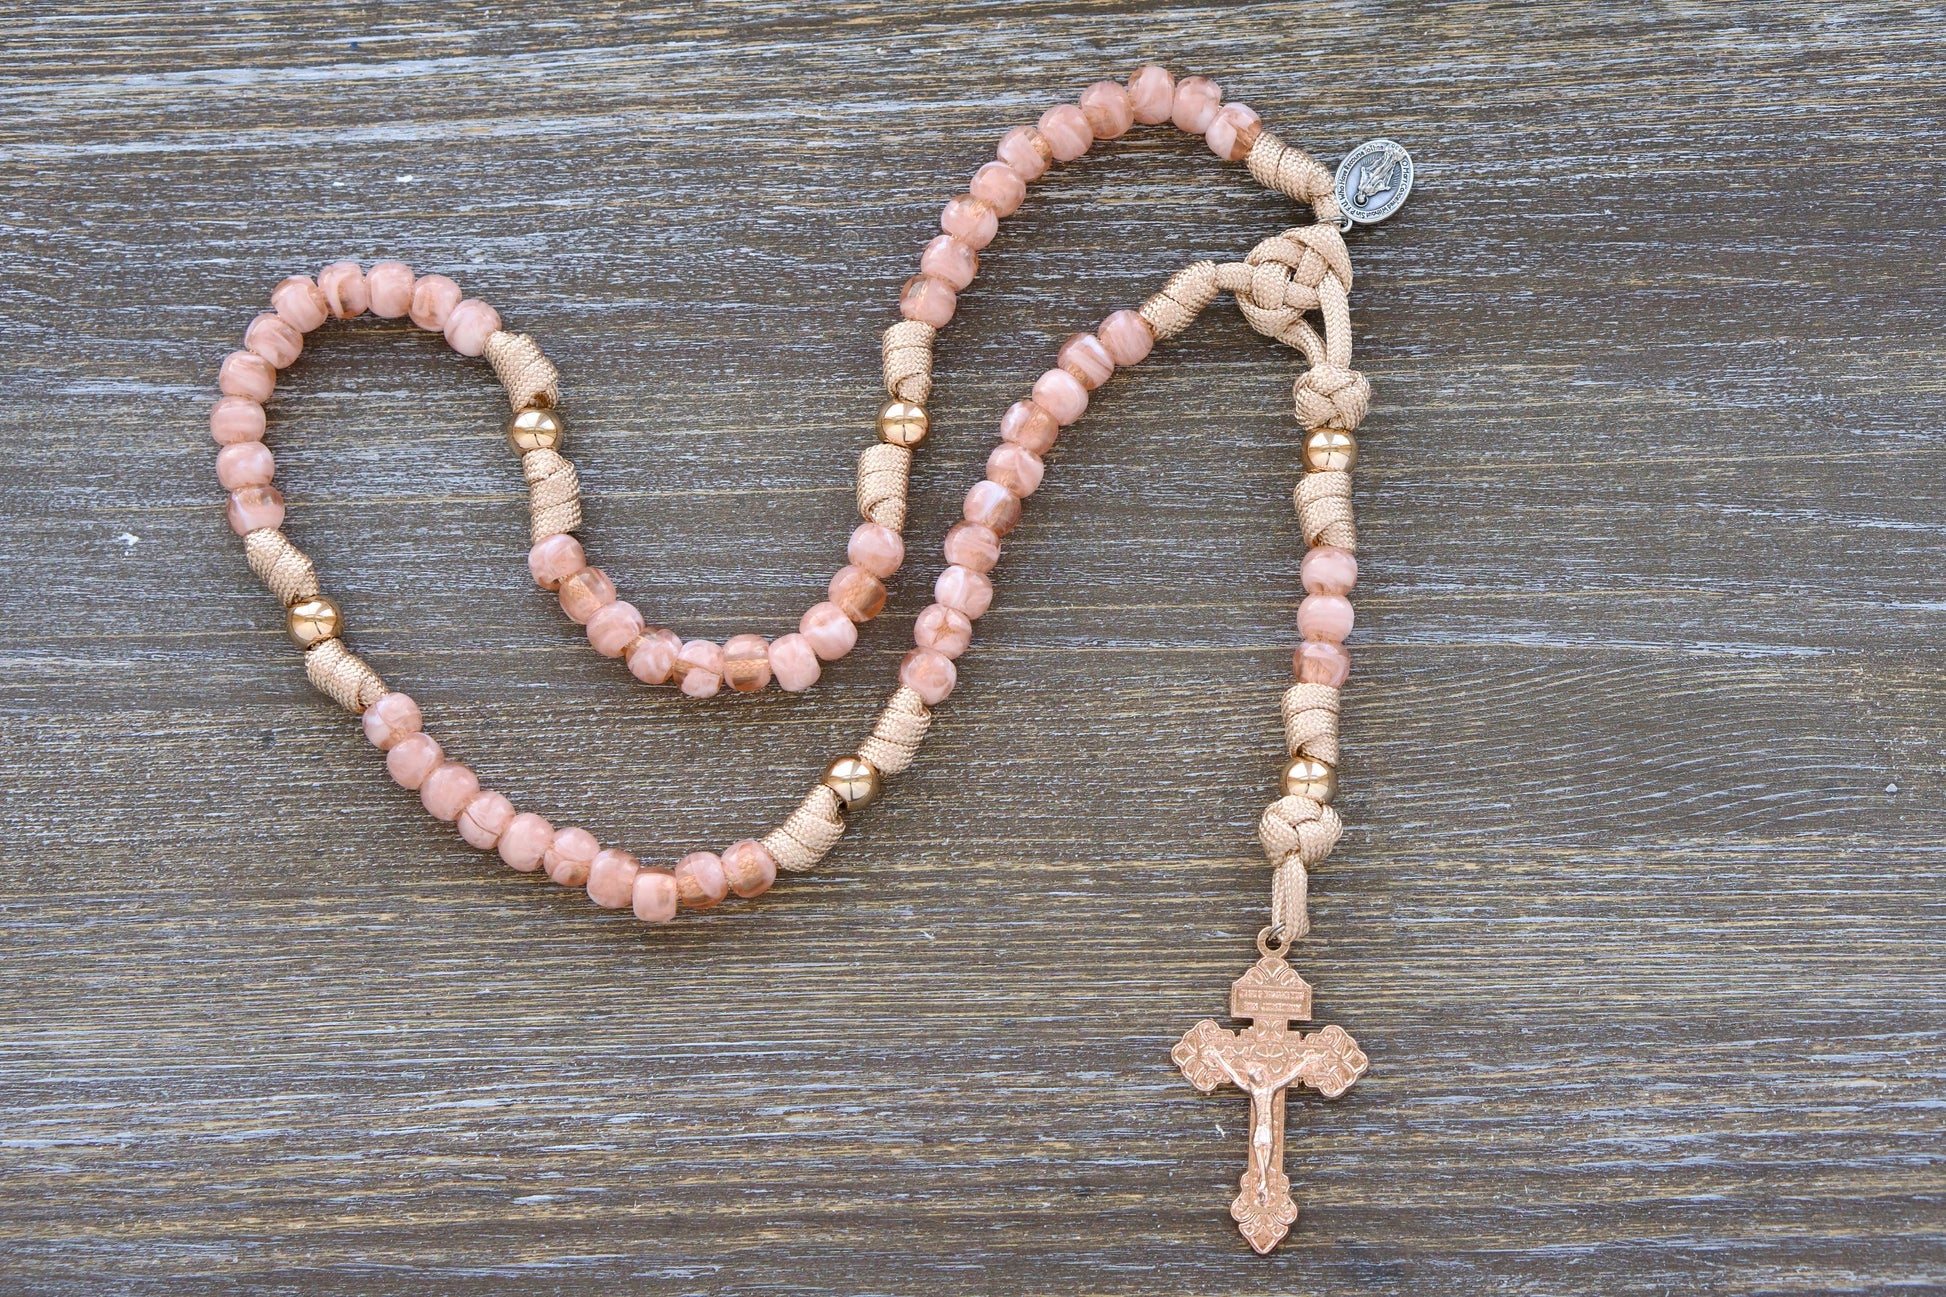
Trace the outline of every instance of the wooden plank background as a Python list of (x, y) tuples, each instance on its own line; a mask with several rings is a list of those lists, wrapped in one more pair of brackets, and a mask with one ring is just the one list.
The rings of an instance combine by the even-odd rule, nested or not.
[[(1946, 874), (1946, 387), (1939, 374), (1946, 19), (1937, 5), (783, 5), (124, 5), (12, 4), (0, 22), (0, 320), (5, 478), (0, 490), (0, 1289), (52, 1293), (1858, 1293), (1946, 1289), (1941, 883)], [(1061, 446), (1000, 571), (1000, 597), (920, 764), (816, 875), (705, 920), (650, 931), (483, 861), (393, 786), (343, 715), (312, 693), (221, 517), (203, 421), (217, 363), (278, 277), (345, 255), (449, 270), (562, 361), (594, 552), (656, 617), (702, 634), (781, 629), (835, 564), (877, 384), (877, 336), (939, 208), (1009, 125), (1147, 58), (1209, 74), (1325, 159), (1381, 132), (1413, 148), (1420, 187), (1393, 223), (1352, 236), (1360, 364), (1377, 394), (1358, 489), (1364, 547), (1339, 854), (1320, 872), (1301, 968), (1375, 1062), (1346, 1100), (1296, 1109), (1291, 1168), (1306, 1215), (1276, 1258), (1250, 1256), (1224, 1214), (1244, 1153), (1242, 1099), (1194, 1094), (1166, 1053), (1245, 965), (1267, 886), (1251, 827), (1273, 779), (1297, 585), (1289, 357), (1222, 309), (1104, 396)], [(523, 572), (524, 515), (486, 369), (407, 329), (369, 322), (327, 330), (279, 388), (272, 435), (292, 517), (365, 651), (495, 786), (657, 858), (768, 825), (874, 712), (937, 565), (934, 543), (1012, 401), (1064, 337), (1198, 256), (1234, 257), (1299, 214), (1181, 137), (1150, 132), (1061, 170), (1006, 227), (941, 349), (940, 434), (917, 471), (915, 553), (886, 616), (813, 695), (681, 705), (595, 658)]]

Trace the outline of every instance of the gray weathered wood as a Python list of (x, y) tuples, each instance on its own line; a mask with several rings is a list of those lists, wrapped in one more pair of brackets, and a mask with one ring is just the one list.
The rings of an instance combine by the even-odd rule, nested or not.
[[(1946, 390), (1939, 382), (1943, 16), (1929, 6), (844, 5), (600, 6), (14, 6), (0, 21), (0, 357), (6, 371), (0, 565), (0, 1288), (32, 1292), (1858, 1293), (1946, 1286), (1941, 1157)], [(1249, 1256), (1224, 1215), (1243, 1156), (1241, 1101), (1195, 1095), (1166, 1053), (1244, 966), (1267, 886), (1251, 827), (1274, 777), (1296, 589), (1288, 356), (1223, 309), (1111, 390), (1063, 443), (1000, 572), (1000, 596), (920, 764), (817, 874), (706, 920), (652, 932), (483, 861), (391, 784), (345, 717), (312, 693), (221, 517), (202, 422), (216, 363), (278, 277), (344, 254), (449, 270), (562, 360), (593, 549), (654, 616), (702, 634), (783, 627), (839, 555), (889, 306), (938, 210), (1006, 127), (1146, 57), (1211, 75), (1321, 157), (1383, 132), (1414, 148), (1420, 188), (1394, 223), (1353, 236), (1360, 363), (1377, 393), (1358, 489), (1364, 547), (1340, 852), (1318, 875), (1302, 968), (1375, 1066), (1337, 1105), (1298, 1104), (1291, 1168), (1306, 1215), (1278, 1257)], [(914, 553), (885, 618), (812, 696), (681, 706), (594, 657), (523, 573), (524, 517), (485, 366), (383, 323), (329, 328), (286, 378), (271, 432), (297, 535), (349, 612), (355, 645), (426, 704), (451, 746), (517, 799), (660, 858), (767, 826), (875, 711), (994, 422), (1059, 342), (1196, 255), (1232, 256), (1299, 216), (1182, 137), (1147, 132), (1044, 181), (995, 245), (941, 350), (940, 433), (917, 472)]]

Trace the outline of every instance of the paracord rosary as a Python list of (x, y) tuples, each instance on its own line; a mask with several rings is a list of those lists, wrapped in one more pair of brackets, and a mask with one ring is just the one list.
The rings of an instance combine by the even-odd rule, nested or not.
[[(557, 371), (530, 337), (502, 330), (498, 312), (441, 274), (419, 276), (403, 262), (338, 262), (282, 281), (219, 370), (221, 397), (209, 416), (230, 525), (244, 540), (251, 568), (282, 603), (312, 684), (357, 716), (392, 776), (472, 845), (650, 923), (770, 889), (778, 872), (812, 869), (891, 777), (910, 766), (994, 592), (989, 576), (1044, 471), (1043, 456), (1117, 367), (1134, 366), (1227, 291), (1256, 330), (1297, 348), (1311, 366), (1294, 384), (1306, 468), (1293, 497), (1306, 541), (1294, 676), (1281, 704), (1290, 762), (1258, 828), (1273, 874), (1270, 922), (1257, 937), (1260, 959), (1232, 986), (1231, 1015), (1254, 1024), (1233, 1032), (1205, 1019), (1182, 1037), (1171, 1057), (1202, 1092), (1229, 1082), (1252, 1097), (1251, 1152), (1231, 1213), (1254, 1249), (1268, 1253), (1298, 1217), (1283, 1167), (1285, 1090), (1300, 1082), (1334, 1098), (1366, 1071), (1367, 1058), (1344, 1030), (1289, 1031), (1310, 1016), (1310, 989), (1284, 959), (1291, 942), (1307, 933), (1307, 870), (1328, 856), (1342, 833), (1335, 798), (1340, 690), (1348, 675), (1356, 562), (1350, 478), (1369, 386), (1350, 366), (1349, 260), (1340, 230), (1386, 218), (1404, 201), (1413, 177), (1405, 150), (1385, 139), (1362, 144), (1333, 172), (1273, 136), (1245, 104), (1223, 104), (1218, 84), (1145, 65), (1121, 84), (1105, 80), (1006, 135), (964, 193), (947, 204), (882, 344), (887, 400), (856, 472), (860, 522), (826, 593), (786, 636), (736, 635), (719, 644), (652, 627), (583, 553), (577, 472), (563, 454)], [(423, 730), (421, 709), (345, 646), (340, 608), (321, 593), (312, 562), (285, 535), (263, 405), (311, 331), (330, 318), (405, 317), (493, 367), (514, 411), (507, 430), (531, 493), (531, 572), (602, 655), (623, 660), (636, 679), (691, 695), (808, 689), (886, 604), (886, 581), (903, 563), (907, 484), (915, 450), (927, 439), (933, 346), (1003, 219), (1020, 208), (1029, 182), (1133, 126), (1169, 122), (1204, 139), (1217, 157), (1242, 162), (1262, 185), (1313, 206), (1319, 222), (1260, 242), (1240, 264), (1193, 263), (1135, 310), (1119, 310), (1060, 346), (1056, 362), (1002, 418), (998, 445), (944, 540), (945, 566), (899, 670), (899, 685), (859, 750), (833, 760), (799, 806), (766, 836), (684, 856), (666, 870), (510, 804)]]

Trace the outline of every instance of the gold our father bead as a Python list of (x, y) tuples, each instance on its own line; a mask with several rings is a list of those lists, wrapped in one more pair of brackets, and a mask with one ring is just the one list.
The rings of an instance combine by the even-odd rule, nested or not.
[(929, 415), (923, 406), (917, 403), (894, 399), (882, 406), (877, 419), (878, 436), (886, 443), (909, 448), (915, 447), (924, 441), (929, 431)]
[(1336, 795), (1336, 772), (1332, 766), (1315, 758), (1297, 757), (1288, 762), (1282, 774), (1281, 783), (1285, 795), (1303, 797), (1319, 803), (1329, 803)]
[(524, 455), (535, 450), (558, 450), (564, 438), (565, 428), (564, 422), (556, 412), (548, 409), (528, 408), (515, 413), (508, 423), (507, 434), (509, 442), (518, 454)]
[(1326, 470), (1349, 471), (1355, 466), (1358, 456), (1356, 440), (1348, 431), (1326, 428), (1310, 431), (1304, 442), (1304, 460), (1307, 468), (1316, 471)]
[(857, 755), (847, 755), (832, 761), (820, 781), (836, 793), (845, 811), (867, 807), (876, 800), (882, 790), (882, 775), (872, 763)]
[(343, 627), (343, 617), (340, 609), (333, 601), (321, 595), (300, 601), (289, 608), (287, 615), (287, 635), (298, 647), (307, 649), (322, 641), (339, 637)]

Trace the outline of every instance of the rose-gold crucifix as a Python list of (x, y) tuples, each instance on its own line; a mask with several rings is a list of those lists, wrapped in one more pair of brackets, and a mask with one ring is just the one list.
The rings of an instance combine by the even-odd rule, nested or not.
[(1368, 1069), (1368, 1059), (1348, 1033), (1335, 1025), (1307, 1035), (1287, 1029), (1291, 1020), (1310, 1021), (1311, 988), (1283, 959), (1284, 946), (1273, 950), (1266, 943), (1268, 930), (1258, 939), (1262, 958), (1232, 985), (1231, 1016), (1254, 1024), (1236, 1031), (1225, 1030), (1208, 1018), (1194, 1025), (1173, 1048), (1171, 1058), (1198, 1090), (1208, 1094), (1225, 1081), (1250, 1094), (1252, 1103), (1249, 1162), (1230, 1210), (1241, 1232), (1258, 1253), (1268, 1253), (1287, 1233), (1299, 1214), (1283, 1167), (1286, 1088), (1295, 1082), (1310, 1086), (1329, 1098), (1339, 1097)]

